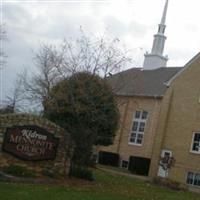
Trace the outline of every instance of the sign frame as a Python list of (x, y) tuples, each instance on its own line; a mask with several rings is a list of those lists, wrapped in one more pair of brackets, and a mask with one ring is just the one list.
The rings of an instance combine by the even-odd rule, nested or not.
[[(55, 137), (56, 136), (52, 133), (41, 127), (34, 125), (25, 125), (23, 126), (16, 126), (8, 127), (4, 135), (2, 146), (2, 151), (3, 151), (10, 154), (15, 157), (21, 160), (28, 161), (33, 161), (31, 162), (38, 161), (42, 161), (55, 160), (59, 143), (59, 138)], [(16, 147), (18, 143), (17, 144), (13, 144), (13, 142), (8, 141), (12, 139), (10, 139), (12, 134), (15, 134), (22, 137), (19, 133), (23, 134), (22, 132), (23, 130), (34, 131), (33, 134), (35, 133), (35, 135), (44, 139), (45, 138), (49, 140), (47, 141), (53, 143), (53, 149), (49, 155), (48, 154), (44, 156), (36, 156), (32, 157), (22, 153), (20, 155), (19, 151), (17, 154), (17, 149), (14, 149), (15, 145)], [(34, 148), (34, 145), (32, 145), (32, 148)], [(13, 148), (13, 149), (11, 148), (12, 146)], [(17, 134), (16, 132), (17, 130)]]

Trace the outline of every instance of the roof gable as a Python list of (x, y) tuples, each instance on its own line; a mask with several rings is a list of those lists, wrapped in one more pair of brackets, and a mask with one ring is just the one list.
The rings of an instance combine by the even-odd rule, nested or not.
[(183, 68), (170, 79), (166, 84), (168, 86), (170, 86), (173, 81), (182, 74), (183, 70), (184, 71), (191, 66), (192, 63), (199, 59), (200, 59), (200, 52), (197, 54), (187, 63), (186, 64)]
[(116, 95), (125, 96), (153, 96), (162, 97), (166, 91), (167, 87), (165, 83), (169, 81), (174, 75), (178, 73), (181, 69), (180, 67), (163, 67), (153, 70), (142, 70), (142, 68), (132, 68), (128, 70), (119, 73), (111, 76), (107, 79), (109, 84), (110, 84), (114, 91)]

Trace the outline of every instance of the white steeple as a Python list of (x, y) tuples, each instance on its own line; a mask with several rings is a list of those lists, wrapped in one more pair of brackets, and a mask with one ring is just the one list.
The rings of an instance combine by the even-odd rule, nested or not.
[(158, 68), (162, 67), (166, 67), (167, 61), (168, 61), (168, 57), (163, 55), (164, 48), (166, 37), (164, 34), (166, 26), (165, 24), (167, 11), (168, 5), (168, 0), (166, 0), (166, 1), (162, 17), (161, 22), (158, 26), (158, 32), (154, 36), (153, 47), (152, 45), (151, 53), (147, 53), (144, 55), (145, 57), (143, 65), (143, 69), (145, 70), (149, 70)]

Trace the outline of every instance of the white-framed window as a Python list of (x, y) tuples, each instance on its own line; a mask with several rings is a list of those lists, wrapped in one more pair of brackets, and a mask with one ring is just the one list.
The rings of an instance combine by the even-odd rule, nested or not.
[(121, 163), (121, 167), (127, 169), (128, 169), (129, 162), (126, 160), (122, 160)]
[(196, 132), (194, 133), (193, 134), (191, 148), (191, 152), (198, 153), (200, 154), (200, 133), (198, 132), (199, 133)]
[(143, 140), (145, 127), (148, 115), (148, 112), (143, 110), (144, 111), (136, 111), (133, 118), (132, 126), (130, 135), (129, 140), (129, 144), (142, 145), (142, 142)]
[(200, 173), (190, 172), (187, 173), (187, 178), (186, 183), (190, 185), (196, 186), (200, 186)]
[(161, 153), (161, 158), (168, 157), (172, 157), (172, 151), (165, 149), (163, 149)]

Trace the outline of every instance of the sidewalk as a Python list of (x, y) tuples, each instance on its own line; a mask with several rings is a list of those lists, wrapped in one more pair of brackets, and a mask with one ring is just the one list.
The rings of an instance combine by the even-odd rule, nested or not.
[(101, 166), (97, 165), (97, 168), (103, 171), (108, 172), (119, 175), (130, 177), (146, 181), (149, 181), (150, 179), (149, 177), (145, 176), (143, 176), (132, 174), (128, 172), (121, 172), (114, 169), (108, 169), (106, 166), (100, 165)]

